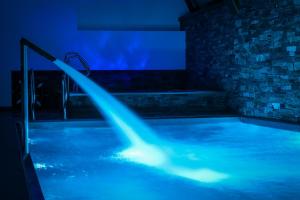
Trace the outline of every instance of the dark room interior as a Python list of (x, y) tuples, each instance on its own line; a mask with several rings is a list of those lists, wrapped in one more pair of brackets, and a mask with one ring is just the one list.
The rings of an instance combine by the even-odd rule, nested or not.
[(300, 7), (300, 0), (91, 0), (26, 0), (2, 0), (0, 4), (1, 37), (0, 72), (0, 132), (1, 138), (0, 199), (33, 200), (185, 200), (300, 200)]

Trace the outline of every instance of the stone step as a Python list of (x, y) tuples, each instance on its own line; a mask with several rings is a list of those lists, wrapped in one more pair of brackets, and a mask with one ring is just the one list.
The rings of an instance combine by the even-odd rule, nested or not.
[[(215, 91), (187, 91), (183, 92), (144, 92), (122, 93), (113, 93), (114, 96), (137, 113), (142, 116), (193, 116), (213, 114), (225, 114), (229, 113), (227, 102), (226, 93)], [(70, 103), (68, 111), (70, 117), (99, 117), (98, 112), (89, 98), (86, 94), (74, 94), (70, 94)]]

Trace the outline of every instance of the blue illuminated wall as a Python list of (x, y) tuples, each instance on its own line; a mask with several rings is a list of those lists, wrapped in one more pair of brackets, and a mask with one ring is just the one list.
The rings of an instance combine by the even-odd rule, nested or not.
[(118, 29), (127, 30), (175, 30), (180, 30), (180, 27), (178, 17), (183, 15), (188, 12), (188, 10), (184, 0), (121, 0), (88, 0), (79, 7), (78, 22), (78, 27), (81, 29), (99, 29), (120, 30)]
[[(65, 53), (71, 51), (79, 52), (88, 62), (94, 70), (168, 70), (185, 69), (185, 58), (184, 54), (185, 44), (185, 36), (184, 32), (160, 32), (118, 31), (77, 31), (77, 33), (63, 36), (62, 42), (58, 42), (59, 35), (55, 38), (51, 39), (51, 44), (43, 42), (42, 38), (37, 42), (60, 58), (63, 58)], [(40, 57), (32, 55), (31, 60), (32, 66), (37, 69), (42, 68), (53, 68)], [(37, 41), (38, 36), (33, 38), (29, 33), (27, 38), (32, 38), (33, 41)], [(44, 38), (47, 42), (48, 38)]]
[[(178, 31), (143, 32), (135, 31), (112, 32), (108, 31), (97, 31), (91, 27), (91, 30), (78, 30), (78, 11), (82, 4), (88, 2), (83, 0), (71, 1), (61, 1), (55, 0), (50, 2), (43, 0), (39, 1), (35, 0), (25, 1), (18, 0), (16, 1), (1, 1), (0, 6), (0, 21), (2, 28), (0, 35), (1, 50), (0, 59), (0, 106), (10, 106), (11, 93), (10, 70), (19, 69), (19, 38), (25, 37), (31, 40), (47, 50), (59, 58), (63, 58), (65, 53), (69, 51), (76, 51), (86, 58), (93, 69), (110, 70), (130, 69), (137, 70), (170, 70), (185, 69), (185, 33)], [(32, 53), (29, 61), (30, 67), (37, 69), (53, 69), (54, 66)], [(93, 24), (98, 20), (93, 19)]]

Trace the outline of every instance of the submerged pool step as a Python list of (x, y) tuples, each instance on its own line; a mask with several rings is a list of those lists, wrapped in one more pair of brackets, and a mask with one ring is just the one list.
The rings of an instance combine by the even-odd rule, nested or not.
[[(123, 93), (113, 93), (114, 96), (133, 110), (142, 116), (179, 116), (192, 116), (220, 114), (228, 114), (229, 110), (227, 106), (227, 102), (226, 93), (214, 91), (190, 91), (186, 92), (145, 92)], [(77, 118), (77, 117), (94, 118), (100, 116), (87, 95), (79, 93), (75, 94), (70, 94), (69, 116)]]

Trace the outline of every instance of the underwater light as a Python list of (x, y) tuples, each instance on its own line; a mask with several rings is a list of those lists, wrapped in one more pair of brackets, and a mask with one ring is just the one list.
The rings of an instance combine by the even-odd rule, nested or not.
[(157, 167), (164, 165), (167, 161), (166, 155), (156, 147), (151, 145), (147, 145), (145, 144), (146, 145), (137, 146), (133, 146), (127, 149), (126, 149), (118, 154), (120, 158), (125, 158), (126, 160), (142, 164), (150, 166)]
[(164, 152), (159, 150), (157, 146), (133, 146), (118, 153), (116, 157), (128, 161), (153, 167), (157, 168), (164, 171), (166, 173), (174, 175), (196, 181), (204, 183), (214, 183), (219, 182), (229, 177), (229, 175), (206, 168), (201, 168), (193, 169), (187, 167), (190, 160), (186, 158), (186, 164), (181, 159), (181, 165), (175, 164), (176, 158), (171, 156)]
[(206, 183), (214, 183), (219, 182), (229, 177), (229, 175), (215, 171), (211, 169), (204, 168), (198, 169), (192, 169), (184, 168), (173, 166), (171, 168), (171, 165), (168, 169), (169, 173), (175, 174), (182, 177), (187, 178), (192, 180), (201, 182)]

